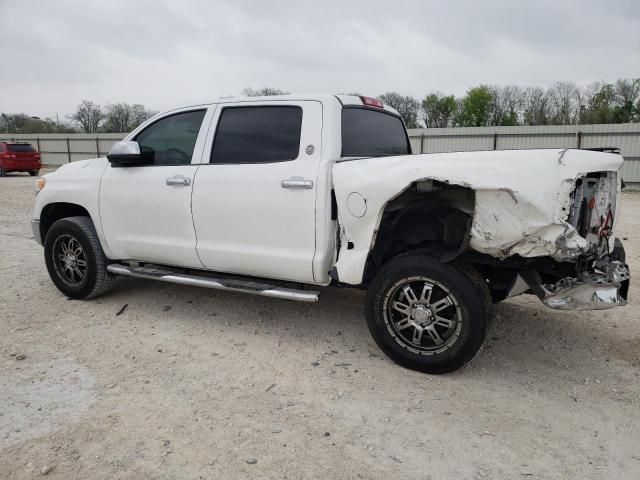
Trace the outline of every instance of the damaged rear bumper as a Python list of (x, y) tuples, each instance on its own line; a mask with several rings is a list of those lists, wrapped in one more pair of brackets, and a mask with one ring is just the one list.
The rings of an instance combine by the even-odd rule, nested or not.
[(534, 274), (524, 274), (523, 278), (530, 288), (542, 301), (548, 307), (561, 310), (600, 310), (626, 305), (630, 279), (630, 272), (628, 267), (623, 261), (599, 259), (595, 262), (592, 270), (588, 272), (583, 272), (577, 277), (567, 277), (554, 284), (542, 284), (539, 280), (539, 276)]

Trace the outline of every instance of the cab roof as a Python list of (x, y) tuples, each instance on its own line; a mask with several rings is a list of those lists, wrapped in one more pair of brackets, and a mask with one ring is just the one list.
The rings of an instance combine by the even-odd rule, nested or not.
[[(361, 96), (340, 94), (289, 94), (287, 95), (265, 96), (223, 98), (219, 99), (211, 104), (230, 103), (255, 102), (262, 101), (319, 101), (323, 103), (329, 103), (337, 100), (341, 105), (348, 105), (365, 106), (363, 99), (368, 97)], [(382, 109), (383, 110), (394, 114), (399, 115), (395, 109), (385, 104)]]

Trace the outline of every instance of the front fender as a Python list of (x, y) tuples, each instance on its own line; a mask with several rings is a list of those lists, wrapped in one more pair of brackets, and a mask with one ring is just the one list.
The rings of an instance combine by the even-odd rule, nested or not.
[(34, 222), (40, 221), (44, 208), (55, 203), (63, 203), (77, 205), (85, 209), (89, 214), (96, 229), (97, 234), (105, 254), (109, 257), (110, 253), (107, 242), (101, 227), (99, 208), (99, 189), (101, 177), (107, 165), (106, 159), (101, 158), (92, 160), (76, 162), (64, 165), (55, 171), (44, 176), (46, 182), (44, 187), (36, 196), (32, 216)]

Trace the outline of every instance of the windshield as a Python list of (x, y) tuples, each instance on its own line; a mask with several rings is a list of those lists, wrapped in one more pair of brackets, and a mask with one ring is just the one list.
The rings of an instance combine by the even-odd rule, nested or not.
[(359, 107), (345, 107), (342, 111), (342, 157), (381, 156), (406, 155), (411, 153), (409, 142), (404, 126), (400, 118), (392, 114), (383, 111)]

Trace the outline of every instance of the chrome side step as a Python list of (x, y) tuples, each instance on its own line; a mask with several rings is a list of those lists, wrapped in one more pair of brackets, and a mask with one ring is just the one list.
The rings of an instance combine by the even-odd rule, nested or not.
[(106, 269), (111, 273), (118, 275), (155, 280), (171, 283), (253, 294), (263, 296), (305, 302), (318, 302), (319, 291), (310, 291), (285, 288), (254, 280), (218, 277), (182, 273), (154, 266), (143, 266), (137, 267), (118, 264), (109, 264)]

